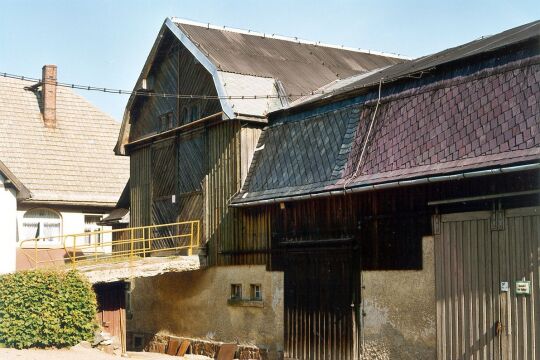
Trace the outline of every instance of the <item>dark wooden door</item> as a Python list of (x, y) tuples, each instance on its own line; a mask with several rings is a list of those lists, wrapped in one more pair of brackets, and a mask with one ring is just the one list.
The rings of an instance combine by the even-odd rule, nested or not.
[(121, 344), (122, 344), (123, 352), (125, 352), (126, 326), (126, 321), (124, 283), (122, 282), (114, 282), (116, 283), (100, 284), (94, 285), (94, 290), (96, 294), (98, 309), (97, 317), (99, 324), (102, 328), (105, 331), (116, 337)]
[(359, 272), (353, 261), (352, 251), (317, 251), (288, 254), (285, 261), (284, 279), (285, 283), (285, 342), (284, 357), (291, 359), (352, 359), (357, 358), (357, 348), (359, 331), (357, 327), (359, 288)]

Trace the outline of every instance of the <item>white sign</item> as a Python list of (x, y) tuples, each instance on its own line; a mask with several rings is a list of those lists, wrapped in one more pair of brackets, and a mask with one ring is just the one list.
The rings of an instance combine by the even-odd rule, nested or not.
[(504, 281), (500, 283), (500, 291), (503, 292), (508, 292), (509, 290), (509, 283), (505, 281)]
[(530, 281), (516, 281), (516, 294), (527, 295), (531, 294), (530, 293)]

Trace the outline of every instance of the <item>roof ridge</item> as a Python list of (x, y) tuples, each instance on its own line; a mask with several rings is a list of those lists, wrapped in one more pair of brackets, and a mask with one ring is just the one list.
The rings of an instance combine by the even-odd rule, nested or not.
[(258, 36), (273, 39), (292, 42), (302, 44), (318, 46), (345, 50), (374, 55), (401, 59), (406, 60), (410, 60), (413, 58), (398, 54), (351, 47), (340, 45), (330, 44), (308, 40), (296, 37), (286, 36), (275, 34), (268, 34), (255, 31), (231, 27), (223, 25), (223, 26), (195, 21), (183, 18), (171, 17), (171, 21), (177, 24), (182, 24), (202, 27), (210, 29), (233, 32), (247, 35)]

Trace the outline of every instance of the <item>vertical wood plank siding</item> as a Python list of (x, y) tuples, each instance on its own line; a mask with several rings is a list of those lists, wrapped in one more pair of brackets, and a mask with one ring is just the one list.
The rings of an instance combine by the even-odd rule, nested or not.
[(240, 189), (241, 184), (247, 174), (247, 170), (251, 161), (261, 130), (255, 127), (244, 126), (238, 121), (232, 120), (208, 128), (208, 180), (206, 200), (207, 208), (207, 234), (209, 250), (209, 264), (216, 265), (251, 264), (266, 264), (270, 241), (270, 214), (264, 208), (244, 211), (229, 207), (230, 200)]
[[(157, 53), (152, 67), (147, 78), (147, 83), (154, 92), (173, 94), (186, 94), (217, 95), (212, 78), (208, 72), (173, 35), (166, 33), (161, 46)], [(159, 128), (159, 116), (170, 112), (174, 112), (176, 125), (181, 125), (221, 111), (220, 101), (216, 100), (182, 99), (139, 96), (134, 104), (131, 116), (130, 142), (157, 132)], [(194, 105), (198, 107), (198, 116), (186, 118), (184, 116), (183, 109), (191, 110)]]
[(151, 224), (151, 197), (152, 193), (151, 180), (151, 147), (147, 146), (148, 147), (139, 148), (131, 154), (130, 165), (130, 194), (131, 204), (130, 225), (133, 227), (146, 226)]

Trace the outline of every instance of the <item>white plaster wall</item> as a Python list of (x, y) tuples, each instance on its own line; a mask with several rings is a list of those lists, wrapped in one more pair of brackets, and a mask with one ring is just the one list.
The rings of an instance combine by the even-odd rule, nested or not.
[(4, 187), (5, 178), (0, 174), (0, 274), (7, 273), (15, 271), (16, 261), (16, 245), (17, 223), (17, 211), (16, 190), (11, 188)]
[[(38, 208), (44, 208), (54, 210), (60, 214), (62, 221), (61, 235), (79, 234), (84, 232), (85, 228), (84, 216), (87, 215), (99, 215), (98, 214), (86, 212), (82, 209), (78, 210), (64, 210), (49, 206), (41, 206)], [(23, 219), (25, 212), (38, 207), (29, 207), (21, 209), (17, 210), (18, 234), (18, 241), (22, 240), (23, 228)], [(112, 234), (108, 233), (103, 234), (103, 242), (112, 242)], [(86, 244), (84, 237), (81, 236), (76, 238), (76, 244), (77, 246)], [(66, 246), (73, 246), (73, 239), (67, 239)], [(103, 231), (109, 231), (112, 227), (103, 227)], [(103, 250), (110, 251), (110, 247)], [(104, 217), (108, 214), (100, 214)]]

